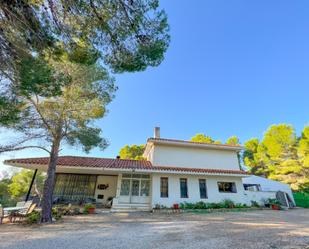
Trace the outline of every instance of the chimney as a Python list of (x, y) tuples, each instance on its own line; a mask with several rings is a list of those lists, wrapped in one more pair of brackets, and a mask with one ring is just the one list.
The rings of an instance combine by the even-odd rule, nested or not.
[(154, 130), (154, 138), (160, 138), (160, 127), (155, 127)]

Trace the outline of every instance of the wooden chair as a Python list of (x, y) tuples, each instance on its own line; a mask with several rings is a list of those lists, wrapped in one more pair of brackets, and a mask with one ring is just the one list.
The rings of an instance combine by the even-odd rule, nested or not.
[(2, 206), (0, 206), (0, 224), (2, 224), (4, 218), (9, 218), (11, 222), (11, 216), (8, 214), (4, 214), (4, 210)]
[(13, 218), (13, 222), (15, 222), (17, 217), (18, 218), (19, 218), (20, 221), (25, 218), (28, 214), (32, 213), (36, 207), (37, 204), (33, 203), (34, 204), (31, 204), (29, 208), (25, 211), (18, 212), (14, 214)]

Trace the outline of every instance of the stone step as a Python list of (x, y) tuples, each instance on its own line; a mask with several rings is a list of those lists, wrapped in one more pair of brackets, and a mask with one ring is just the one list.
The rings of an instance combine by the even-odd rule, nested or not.
[(151, 206), (148, 204), (142, 204), (124, 203), (119, 203), (114, 205), (113, 204), (111, 211), (114, 212), (126, 212), (143, 211), (151, 211)]

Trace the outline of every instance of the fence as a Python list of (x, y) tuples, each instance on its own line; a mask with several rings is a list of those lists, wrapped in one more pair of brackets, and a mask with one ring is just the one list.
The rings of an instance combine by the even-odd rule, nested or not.
[(296, 206), (300, 207), (309, 208), (309, 193), (307, 192), (296, 192), (294, 193), (293, 194), (294, 198), (296, 205)]

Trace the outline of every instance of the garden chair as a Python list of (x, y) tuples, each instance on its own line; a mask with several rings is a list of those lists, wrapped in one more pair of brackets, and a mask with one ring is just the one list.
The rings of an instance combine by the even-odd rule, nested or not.
[(2, 224), (4, 218), (9, 218), (11, 222), (11, 216), (8, 214), (4, 214), (4, 210), (2, 206), (0, 206), (0, 224)]
[(25, 205), (25, 201), (20, 201), (22, 202), (17, 202), (16, 207), (23, 207)]
[(32, 213), (36, 207), (37, 204), (33, 203), (34, 204), (31, 204), (29, 208), (25, 211), (18, 212), (14, 214), (13, 218), (13, 222), (15, 222), (16, 218), (19, 218), (20, 221), (25, 218), (28, 214)]
[(33, 201), (31, 200), (29, 201), (28, 201), (24, 203), (24, 207), (28, 208), (32, 205)]

